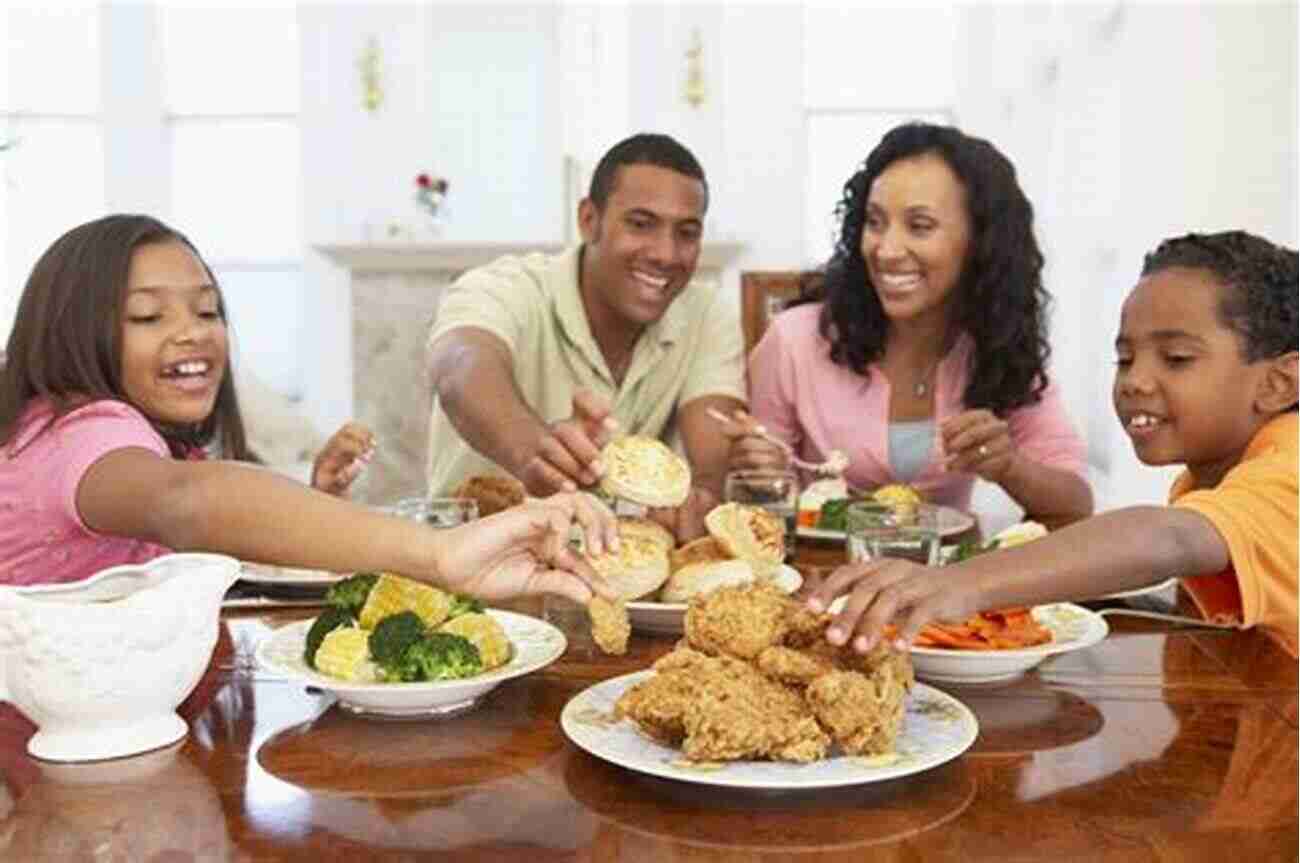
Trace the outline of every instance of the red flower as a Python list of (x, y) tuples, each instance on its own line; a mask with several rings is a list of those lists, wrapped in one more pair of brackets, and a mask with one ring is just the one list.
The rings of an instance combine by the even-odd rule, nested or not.
[(432, 181), (429, 175), (425, 173), (422, 173), (417, 176), (416, 181), (417, 185), (422, 188), (430, 188), (432, 185)]

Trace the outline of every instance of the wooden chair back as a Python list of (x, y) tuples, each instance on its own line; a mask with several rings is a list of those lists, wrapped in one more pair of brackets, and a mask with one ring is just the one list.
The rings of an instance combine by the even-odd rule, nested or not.
[(766, 329), (771, 317), (790, 305), (808, 301), (814, 301), (822, 297), (823, 275), (821, 271), (790, 270), (786, 271), (742, 271), (740, 279), (741, 301), (741, 318), (746, 356), (761, 338)]

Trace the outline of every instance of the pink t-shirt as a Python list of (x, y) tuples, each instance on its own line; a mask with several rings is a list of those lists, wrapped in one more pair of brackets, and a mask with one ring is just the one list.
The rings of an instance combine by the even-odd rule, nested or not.
[[(889, 425), (890, 383), (877, 363), (868, 365), (868, 378), (830, 360), (828, 343), (817, 330), (822, 303), (799, 306), (776, 316), (749, 357), (749, 389), (751, 413), (771, 432), (792, 445), (802, 460), (824, 462), (830, 450), (839, 449), (851, 459), (844, 477), (851, 488), (868, 489), (901, 480), (894, 475), (889, 452)], [(961, 401), (968, 379), (968, 360), (974, 344), (964, 335), (936, 367), (934, 386), (936, 432), (927, 464), (910, 482), (930, 501), (968, 511), (975, 475), (943, 471), (941, 441), (936, 426), (966, 409)], [(1015, 410), (1006, 418), (1018, 452), (1041, 464), (1086, 477), (1086, 449), (1067, 417), (1055, 385), (1049, 384), (1038, 403)]]
[(21, 585), (75, 581), (116, 565), (144, 562), (169, 552), (168, 548), (139, 540), (103, 535), (88, 529), (77, 511), (76, 498), (79, 482), (91, 465), (110, 451), (128, 447), (144, 448), (166, 458), (172, 457), (164, 440), (138, 411), (124, 402), (102, 399), (70, 412), (45, 429), (51, 410), (43, 401), (30, 406), (19, 422), (18, 431), (7, 444), (0, 446), (0, 584)]

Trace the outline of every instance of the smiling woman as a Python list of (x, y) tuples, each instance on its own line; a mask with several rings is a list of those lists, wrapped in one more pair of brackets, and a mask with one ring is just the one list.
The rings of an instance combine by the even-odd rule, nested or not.
[[(755, 419), (806, 461), (818, 462), (835, 449), (851, 454), (845, 478), (851, 487), (872, 488), (897, 482), (915, 486), (928, 501), (967, 510), (976, 478), (998, 484), (1033, 518), (1056, 526), (1088, 515), (1093, 505), (1085, 474), (1084, 445), (1065, 415), (1056, 387), (1048, 378), (1043, 259), (1033, 229), (1033, 212), (1010, 162), (989, 143), (947, 126), (908, 122), (888, 132), (846, 183), (837, 212), (842, 226), (824, 277), (824, 300), (778, 314), (750, 357), (751, 406)], [(732, 447), (732, 468), (787, 459), (779, 448), (750, 435)]]

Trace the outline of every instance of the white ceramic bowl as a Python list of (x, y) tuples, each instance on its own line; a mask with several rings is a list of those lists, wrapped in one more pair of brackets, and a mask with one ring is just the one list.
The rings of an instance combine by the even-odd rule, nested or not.
[(916, 677), (932, 681), (951, 683), (983, 683), (1010, 680), (1030, 670), (1054, 655), (1087, 648), (1101, 641), (1108, 633), (1108, 626), (1104, 618), (1085, 608), (1068, 602), (1034, 606), (1032, 613), (1035, 619), (1053, 633), (1053, 640), (1046, 644), (1020, 649), (988, 650), (964, 650), (913, 646), (910, 651)]
[(82, 761), (115, 758), (166, 746), (187, 734), (187, 725), (174, 711), (203, 676), (217, 639), (221, 599), (239, 575), (239, 561), (218, 554), (169, 554), (142, 565), (112, 567), (78, 582), (25, 587), (0, 587), (0, 697), (13, 702), (39, 729), (27, 744), (31, 755), (50, 761)]
[(489, 608), (488, 613), (501, 625), (512, 646), (512, 654), (508, 663), (482, 674), (464, 679), (405, 683), (364, 683), (334, 678), (309, 668), (303, 658), (306, 635), (314, 620), (297, 621), (279, 629), (257, 647), (256, 656), (259, 665), (269, 671), (333, 693), (343, 708), (359, 714), (401, 719), (422, 719), (454, 715), (474, 707), (484, 695), (506, 680), (529, 673), (548, 665), (564, 653), (567, 643), (563, 632), (551, 624), (531, 616)]

